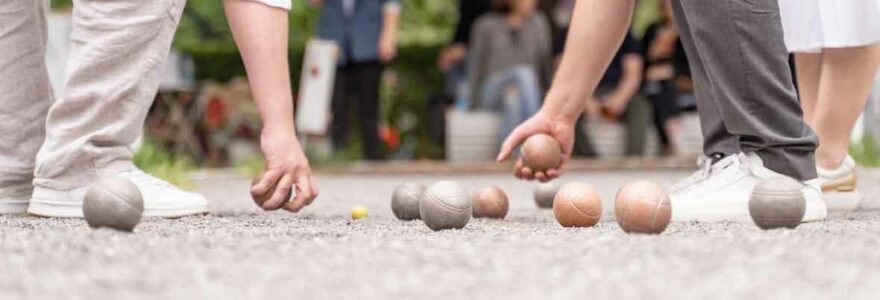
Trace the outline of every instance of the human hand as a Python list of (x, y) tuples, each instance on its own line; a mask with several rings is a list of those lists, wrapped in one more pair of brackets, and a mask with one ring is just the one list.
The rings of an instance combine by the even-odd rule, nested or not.
[(602, 112), (603, 116), (609, 119), (614, 120), (618, 119), (625, 111), (628, 104), (628, 100), (624, 98), (616, 97), (608, 97), (602, 104)]
[(522, 158), (517, 158), (514, 169), (514, 176), (520, 179), (533, 180), (537, 179), (542, 182), (547, 182), (562, 175), (565, 167), (570, 159), (574, 141), (574, 127), (575, 120), (570, 120), (552, 112), (546, 111), (543, 109), (516, 128), (505, 141), (497, 158), (498, 162), (506, 160), (511, 154), (514, 149), (520, 145), (528, 138), (536, 134), (546, 134), (552, 137), (560, 144), (562, 152), (562, 160), (559, 167), (542, 172), (536, 172), (524, 166)]
[[(252, 186), (250, 192), (256, 204), (265, 210), (276, 210), (281, 208), (296, 213), (304, 207), (312, 203), (318, 194), (317, 186), (312, 178), (309, 163), (292, 129), (281, 130), (281, 129), (264, 128), (261, 134), (261, 147), (266, 161), (265, 172)], [(295, 198), (290, 200), (291, 190), (295, 189)]]
[(387, 34), (381, 34), (378, 45), (378, 53), (380, 61), (386, 63), (390, 61), (395, 58), (396, 54), (397, 48), (396, 42), (394, 38)]
[(463, 59), (466, 53), (466, 49), (461, 43), (457, 43), (444, 48), (438, 57), (437, 61), (437, 65), (440, 70), (445, 72), (449, 70)]

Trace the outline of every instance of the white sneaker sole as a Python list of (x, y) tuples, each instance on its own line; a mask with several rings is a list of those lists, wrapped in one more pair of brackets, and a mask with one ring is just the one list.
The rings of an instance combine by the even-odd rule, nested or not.
[(812, 222), (823, 221), (827, 219), (827, 215), (828, 209), (826, 203), (823, 198), (816, 199), (812, 200), (808, 199), (806, 205), (806, 210), (803, 218), (801, 223), (807, 223)]
[[(33, 215), (42, 217), (63, 218), (83, 218), (82, 206), (64, 202), (58, 202), (42, 199), (31, 199), (30, 205), (27, 208), (27, 213)], [(178, 218), (195, 215), (204, 215), (209, 213), (208, 206), (203, 206), (154, 208), (144, 211), (144, 217)]]
[(679, 205), (673, 208), (672, 217), (672, 222), (689, 222), (693, 221), (704, 222), (714, 222), (731, 221), (735, 222), (748, 223), (752, 222), (751, 218), (748, 212), (748, 207), (738, 203), (714, 203), (711, 205), (695, 205), (692, 207), (685, 205)]
[(845, 212), (854, 211), (858, 209), (863, 197), (858, 191), (852, 191), (848, 192), (832, 192), (824, 193), (823, 197), (827, 205), (829, 211), (838, 212)]

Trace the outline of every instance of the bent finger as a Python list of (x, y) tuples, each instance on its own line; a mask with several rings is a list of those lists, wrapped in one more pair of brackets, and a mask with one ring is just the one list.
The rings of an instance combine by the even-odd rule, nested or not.
[(291, 195), (291, 191), (293, 184), (293, 182), (290, 175), (284, 175), (279, 181), (271, 198), (262, 204), (262, 208), (266, 210), (276, 210), (280, 208), (289, 201)]

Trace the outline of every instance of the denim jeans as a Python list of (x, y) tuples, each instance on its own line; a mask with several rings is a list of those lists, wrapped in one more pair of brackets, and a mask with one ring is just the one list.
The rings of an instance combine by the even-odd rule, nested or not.
[(499, 138), (499, 143), (503, 141), (518, 125), (539, 111), (541, 103), (541, 90), (537, 75), (532, 67), (526, 66), (516, 66), (494, 74), (487, 79), (481, 88), (481, 100), (477, 109), (490, 110), (503, 113), (504, 117)]

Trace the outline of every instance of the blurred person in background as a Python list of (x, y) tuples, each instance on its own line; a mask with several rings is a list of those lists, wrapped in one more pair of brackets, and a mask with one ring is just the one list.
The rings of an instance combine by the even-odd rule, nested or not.
[(827, 201), (833, 201), (827, 196), (832, 192), (851, 192), (856, 190), (855, 160), (848, 155), (852, 130), (865, 105), (880, 63), (880, 0), (866, 0), (829, 1), (821, 0), (780, 0), (781, 17), (785, 33), (785, 43), (789, 51), (794, 53), (796, 75), (805, 122), (816, 131), (820, 142), (816, 152), (816, 165), (821, 185)]
[(682, 87), (680, 81), (689, 79), (689, 71), (685, 54), (674, 24), (670, 0), (660, 0), (658, 9), (661, 13), (661, 18), (648, 26), (643, 36), (643, 56), (645, 60), (645, 66), (643, 92), (653, 105), (653, 119), (661, 146), (661, 155), (668, 155), (675, 154), (675, 142), (682, 129), (678, 116), (682, 109), (678, 102), (679, 94), (689, 92), (688, 87)]
[(548, 17), (552, 33), (554, 61), (554, 67), (558, 65), (562, 53), (564, 49), (565, 38), (569, 26), (574, 5), (574, 0), (541, 0), (539, 6), (541, 11)]
[[(3, 18), (0, 26), (0, 91), (3, 107), (0, 111), (0, 183), (0, 214), (24, 213), (47, 217), (82, 217), (83, 198), (90, 184), (102, 177), (117, 177), (133, 182), (143, 197), (145, 216), (174, 217), (208, 213), (208, 204), (203, 196), (183, 191), (162, 180), (147, 174), (134, 165), (130, 147), (141, 134), (146, 115), (156, 95), (160, 76), (185, 4), (185, 0), (156, 0), (147, 2), (124, 0), (109, 2), (82, 0), (74, 3), (69, 63), (66, 70), (63, 93), (56, 99), (49, 81), (44, 57), (47, 45), (47, 21), (48, 1), (0, 1)], [(261, 148), (266, 160), (266, 175), (250, 190), (261, 206), (266, 210), (285, 209), (295, 212), (312, 202), (317, 193), (308, 163), (295, 136), (292, 96), (287, 59), (289, 0), (262, 0), (258, 2), (228, 0), (224, 2), (229, 23), (242, 56), (262, 119)], [(297, 196), (290, 200), (286, 194), (295, 187)]]
[(544, 89), (549, 87), (553, 70), (552, 43), (549, 24), (545, 16), (536, 10), (537, 6), (536, 0), (497, 0), (493, 3), (494, 12), (478, 17), (471, 38), (468, 60), (469, 82), (471, 108), (503, 112), (504, 119), (499, 137), (502, 138), (512, 131), (514, 127), (534, 114), (539, 109)]
[(401, 6), (398, 0), (310, 0), (311, 4), (321, 6), (317, 32), (319, 38), (334, 41), (339, 47), (339, 51), (332, 103), (332, 138), (335, 151), (346, 150), (349, 145), (349, 130), (351, 126), (352, 110), (357, 111), (361, 136), (363, 158), (369, 160), (379, 160), (383, 159), (378, 130), (379, 118), (379, 91), (384, 64), (388, 63), (396, 56), (397, 44), (397, 30)]
[(460, 101), (462, 106), (468, 102), (464, 99), (468, 97), (467, 82), (468, 82), (467, 61), (471, 33), (475, 21), (482, 15), (491, 11), (492, 5), (492, 0), (458, 0), (458, 6), (459, 18), (457, 22), (452, 40), (439, 52), (436, 63), (438, 68), (444, 75), (444, 89), (441, 95), (434, 95), (429, 98), (428, 109), (428, 133), (431, 140), (439, 144), (445, 144), (445, 126), (446, 110), (456, 101)]
[(447, 72), (458, 66), (463, 66), (467, 55), (472, 29), (477, 19), (484, 14), (490, 12), (492, 7), (492, 0), (459, 0), (458, 8), (459, 12), (459, 17), (452, 40), (439, 54), (437, 60), (437, 66), (443, 72)]
[(644, 156), (647, 127), (650, 116), (650, 104), (639, 94), (643, 76), (644, 62), (640, 42), (628, 31), (622, 43), (610, 63), (592, 97), (587, 99), (585, 112), (577, 123), (573, 156), (590, 157), (597, 155), (588, 134), (584, 129), (588, 120), (596, 120), (600, 118), (613, 121), (621, 121), (626, 127), (626, 140), (624, 152), (626, 156)]

